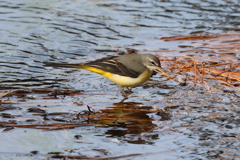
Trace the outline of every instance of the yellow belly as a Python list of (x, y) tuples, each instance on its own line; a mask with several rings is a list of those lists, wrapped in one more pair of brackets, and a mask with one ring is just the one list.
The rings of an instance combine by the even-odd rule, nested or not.
[(111, 76), (107, 77), (109, 79), (119, 85), (123, 87), (135, 87), (140, 85), (147, 81), (151, 76), (152, 74), (147, 68), (143, 73), (136, 78), (126, 77), (127, 76), (114, 75), (112, 74)]

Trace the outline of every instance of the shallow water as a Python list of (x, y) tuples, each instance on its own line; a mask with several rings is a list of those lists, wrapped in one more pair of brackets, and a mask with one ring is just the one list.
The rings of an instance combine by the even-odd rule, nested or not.
[(1, 75), (0, 79), (4, 87), (11, 86), (11, 88), (38, 86), (43, 87), (53, 84), (53, 80), (56, 81), (54, 73), (50, 73), (42, 66), (42, 62), (49, 61), (82, 62), (99, 58), (103, 56), (112, 54), (111, 50), (118, 49), (133, 48), (141, 50), (170, 49), (175, 49), (179, 44), (169, 43), (159, 40), (162, 37), (176, 35), (187, 35), (196, 33), (200, 34), (221, 33), (228, 31), (239, 31), (239, 1), (226, 1), (220, 0), (215, 2), (201, 1), (115, 1), (58, 1), (54, 0), (42, 2), (36, 1), (19, 1), (0, 1), (1, 17), (1, 22), (0, 31), (1, 35), (0, 44), (0, 56)]
[[(111, 82), (100, 76), (87, 71), (58, 68), (44, 67), (43, 62), (79, 63), (92, 60), (109, 55), (116, 55), (115, 50), (124, 50), (128, 48), (134, 48), (141, 52), (154, 54), (169, 58), (192, 55), (210, 60), (228, 60), (234, 62), (239, 62), (240, 52), (236, 49), (227, 52), (224, 48), (211, 47), (204, 44), (212, 41), (164, 41), (161, 37), (197, 35), (201, 34), (236, 33), (240, 30), (240, 0), (227, 1), (223, 0), (212, 1), (198, 0), (163, 0), (159, 1), (155, 0), (123, 0), (119, 1), (101, 0), (94, 1), (76, 0), (63, 1), (55, 0), (42, 1), (34, 0), (13, 0), (11, 1), (0, 1), (0, 86), (2, 90), (18, 89), (29, 90), (23, 97), (16, 95), (10, 96), (10, 101), (17, 104), (8, 104), (4, 107), (17, 107), (10, 110), (1, 110), (1, 122), (10, 122), (15, 119), (18, 124), (30, 124), (26, 121), (34, 118), (33, 124), (52, 123), (60, 119), (64, 121), (73, 120), (77, 113), (87, 110), (87, 104), (95, 111), (108, 115), (105, 121), (100, 118), (88, 119), (88, 122), (97, 125), (54, 131), (46, 131), (24, 128), (18, 128), (1, 133), (0, 157), (4, 159), (19, 158), (31, 158), (29, 154), (33, 149), (40, 152), (33, 157), (41, 160), (50, 156), (49, 152), (60, 152), (64, 155), (83, 155), (89, 157), (101, 158), (134, 154), (143, 154), (130, 158), (141, 159), (193, 159), (239, 158), (239, 93), (234, 91), (230, 94), (216, 84), (211, 84), (218, 89), (208, 92), (201, 87), (190, 85), (183, 87), (173, 81), (167, 81), (160, 85), (147, 84), (133, 89), (133, 93), (123, 106), (117, 104), (123, 99), (118, 87)], [(80, 91), (75, 95), (59, 95), (57, 100), (45, 92), (41, 94), (30, 91), (35, 88), (69, 90), (75, 90)], [(41, 115), (29, 112), (30, 107), (38, 107), (46, 110), (48, 114), (59, 112), (66, 115), (50, 115), (48, 121)], [(157, 115), (153, 110), (171, 106), (183, 106), (168, 110), (169, 116), (163, 114)], [(164, 79), (157, 75), (151, 79), (157, 81)], [(168, 69), (169, 63), (163, 60), (163, 67)], [(84, 137), (79, 140), (74, 139), (75, 134)], [(205, 50), (201, 53), (192, 51), (191, 49)], [(86, 122), (87, 117), (83, 117), (79, 122)], [(7, 113), (14, 116), (10, 118), (2, 113)], [(223, 54), (210, 56), (214, 52)], [(9, 101), (7, 97), (2, 101)]]

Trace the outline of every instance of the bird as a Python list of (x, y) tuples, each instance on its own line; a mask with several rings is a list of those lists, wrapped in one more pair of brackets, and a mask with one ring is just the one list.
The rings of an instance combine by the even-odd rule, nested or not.
[(123, 54), (125, 55), (117, 56), (110, 56), (92, 61), (84, 63), (72, 64), (54, 63), (46, 62), (45, 61), (44, 66), (58, 67), (62, 67), (75, 68), (87, 70), (101, 75), (107, 78), (118, 85), (119, 85), (124, 97), (128, 96), (124, 90), (124, 86), (128, 89), (129, 93), (133, 93), (129, 87), (136, 87), (142, 84), (148, 80), (154, 73), (156, 71), (163, 73), (165, 72), (161, 66), (160, 60), (154, 55), (150, 54)]

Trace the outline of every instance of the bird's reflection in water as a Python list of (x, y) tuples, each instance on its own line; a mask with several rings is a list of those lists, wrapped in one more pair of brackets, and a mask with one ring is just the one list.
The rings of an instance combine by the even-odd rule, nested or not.
[[(140, 144), (147, 143), (151, 142), (144, 139), (146, 138), (142, 139), (140, 135), (143, 133), (148, 133), (148, 139), (155, 140), (153, 139), (158, 139), (158, 134), (153, 134), (154, 129), (158, 126), (152, 122), (156, 120), (152, 118), (147, 114), (152, 113), (157, 115), (158, 112), (154, 110), (152, 106), (145, 106), (141, 103), (131, 102), (126, 102), (124, 103), (114, 103), (113, 106), (108, 107), (105, 109), (100, 110), (101, 116), (92, 118), (91, 117), (88, 121), (91, 123), (100, 124), (102, 125), (97, 127), (101, 127), (108, 128), (105, 133), (107, 137), (112, 137), (110, 138), (117, 137), (121, 138), (120, 137), (124, 139), (130, 143), (135, 143)], [(171, 119), (165, 117), (169, 117), (169, 113), (165, 113), (161, 112), (161, 115), (158, 120), (167, 120)]]

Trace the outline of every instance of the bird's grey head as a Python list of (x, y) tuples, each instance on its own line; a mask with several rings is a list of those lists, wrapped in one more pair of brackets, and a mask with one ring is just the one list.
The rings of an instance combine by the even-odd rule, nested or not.
[(156, 56), (149, 54), (145, 54), (143, 55), (142, 56), (142, 62), (144, 66), (148, 68), (148, 69), (152, 71), (154, 70), (161, 69), (161, 65), (159, 60)]

